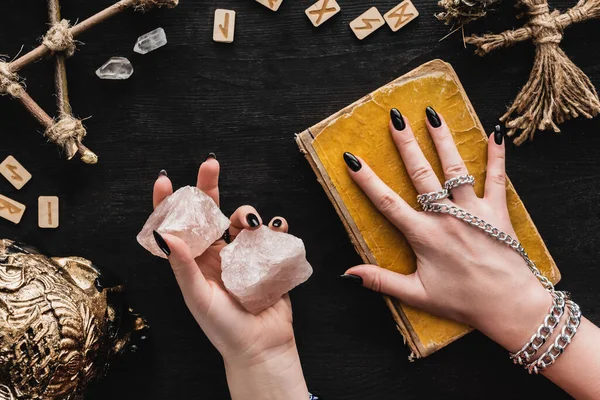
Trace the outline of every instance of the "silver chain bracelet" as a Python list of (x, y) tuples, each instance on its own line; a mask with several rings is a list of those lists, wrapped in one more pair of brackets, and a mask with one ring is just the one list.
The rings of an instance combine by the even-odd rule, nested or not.
[[(529, 269), (547, 291), (553, 295), (553, 304), (543, 323), (525, 346), (519, 352), (509, 355), (514, 362), (525, 366), (529, 373), (538, 373), (544, 370), (554, 363), (558, 357), (562, 354), (575, 335), (581, 321), (581, 312), (578, 305), (569, 299), (565, 292), (557, 292), (549, 279), (543, 276), (518, 240), (494, 227), (482, 219), (456, 206), (437, 202), (450, 197), (450, 190), (466, 184), (474, 185), (474, 177), (470, 175), (463, 175), (450, 179), (444, 183), (444, 188), (438, 191), (417, 195), (417, 201), (425, 212), (447, 214), (481, 230), (490, 236), (504, 243), (521, 255)], [(530, 363), (531, 357), (544, 345), (555, 329), (564, 313), (565, 305), (569, 309), (570, 315), (560, 334), (546, 352), (541, 355), (538, 359)]]
[(560, 334), (546, 352), (540, 356), (537, 360), (527, 365), (526, 368), (530, 374), (537, 374), (547, 369), (550, 365), (554, 364), (556, 360), (564, 351), (571, 342), (576, 333), (581, 321), (582, 314), (578, 305), (570, 300), (566, 301), (570, 314), (565, 324), (563, 327)]
[(553, 303), (548, 314), (536, 332), (531, 338), (529, 342), (519, 351), (509, 355), (515, 364), (523, 365), (529, 363), (531, 359), (546, 342), (560, 322), (565, 310), (566, 300), (567, 296), (563, 292), (557, 291), (553, 293)]

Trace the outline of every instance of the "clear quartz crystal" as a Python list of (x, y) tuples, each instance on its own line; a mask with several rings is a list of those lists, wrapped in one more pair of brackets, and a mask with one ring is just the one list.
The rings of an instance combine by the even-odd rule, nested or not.
[(189, 246), (193, 257), (197, 257), (203, 253), (216, 241), (223, 236), (230, 224), (229, 220), (220, 210), (212, 198), (211, 198), (196, 187), (188, 186), (181, 188), (161, 202), (148, 219), (143, 228), (137, 237), (138, 242), (146, 249), (156, 256), (166, 258), (165, 254), (160, 250), (153, 236), (154, 229), (161, 234), (167, 233), (179, 237)]
[(96, 70), (96, 74), (100, 79), (117, 80), (123, 80), (127, 79), (132, 75), (134, 71), (133, 67), (128, 59), (123, 57), (113, 57), (104, 64)]
[(167, 44), (167, 40), (165, 32), (163, 28), (158, 28), (154, 30), (143, 35), (138, 38), (134, 47), (134, 52), (141, 54), (146, 54), (159, 48)]
[(232, 243), (222, 249), (220, 253), (222, 261), (222, 279), (226, 288), (246, 310), (256, 314), (274, 304), (286, 293), (309, 278), (313, 271), (311, 266), (306, 259), (306, 253), (302, 240), (289, 234), (273, 231), (265, 226), (253, 231), (243, 230)]

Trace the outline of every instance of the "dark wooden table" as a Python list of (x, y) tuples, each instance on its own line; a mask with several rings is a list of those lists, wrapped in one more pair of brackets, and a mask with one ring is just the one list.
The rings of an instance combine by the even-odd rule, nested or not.
[[(328, 400), (457, 398), (466, 399), (567, 398), (565, 394), (541, 377), (532, 377), (510, 363), (504, 350), (475, 332), (426, 359), (409, 364), (407, 350), (380, 295), (342, 284), (336, 277), (359, 260), (333, 208), (293, 141), (294, 134), (326, 117), (351, 102), (426, 61), (439, 57), (453, 64), (484, 125), (491, 128), (526, 80), (533, 61), (533, 47), (530, 42), (481, 58), (464, 48), (459, 33), (439, 42), (449, 29), (432, 17), (437, 8), (434, 1), (414, 0), (421, 17), (394, 35), (386, 26), (360, 43), (350, 31), (347, 23), (373, 4), (385, 13), (397, 0), (339, 0), (343, 12), (316, 30), (303, 13), (313, 0), (286, 0), (277, 14), (250, 0), (183, 0), (177, 9), (140, 13), (127, 12), (83, 35), (76, 56), (68, 61), (71, 98), (76, 115), (88, 118), (86, 144), (101, 157), (97, 166), (62, 160), (54, 146), (45, 143), (40, 128), (16, 102), (0, 97), (1, 160), (11, 153), (33, 173), (33, 180), (18, 192), (0, 178), (0, 192), (29, 206), (19, 226), (0, 220), (0, 236), (25, 241), (53, 255), (81, 255), (113, 270), (129, 284), (132, 305), (152, 324), (151, 339), (125, 364), (115, 366), (107, 378), (90, 393), (90, 399), (224, 399), (229, 398), (221, 359), (187, 311), (167, 262), (151, 256), (136, 243), (135, 237), (151, 210), (151, 187), (160, 169), (165, 168), (176, 186), (194, 183), (198, 165), (209, 151), (215, 151), (223, 167), (221, 186), (223, 208), (227, 213), (244, 203), (254, 204), (266, 219), (279, 214), (289, 218), (292, 233), (303, 238), (315, 273), (308, 283), (292, 292), (297, 339), (308, 386)], [(508, 171), (563, 274), (561, 288), (572, 292), (588, 318), (600, 324), (598, 249), (600, 170), (600, 119), (565, 123), (561, 134), (541, 133), (532, 144), (508, 148)], [(24, 44), (27, 51), (45, 31), (47, 20), (44, 2), (1, 1), (0, 53), (14, 56)], [(600, 83), (600, 54), (597, 41), (600, 24), (592, 22), (569, 28), (562, 46), (598, 87)], [(53, 115), (53, 63), (39, 62), (23, 71), (30, 93)], [(217, 7), (237, 10), (236, 41), (231, 46), (212, 42), (213, 13)], [(112, 56), (128, 56), (136, 70), (130, 80), (120, 82), (100, 81), (93, 71)], [(37, 196), (58, 195), (61, 200), (61, 226), (57, 231), (37, 228)], [(510, 3), (498, 13), (468, 27), (467, 32), (500, 31), (520, 24)], [(131, 51), (138, 36), (162, 25), (170, 44), (143, 57)], [(111, 0), (63, 0), (63, 16), (75, 22), (110, 4)], [(552, 4), (562, 9), (575, 2), (559, 1)]]

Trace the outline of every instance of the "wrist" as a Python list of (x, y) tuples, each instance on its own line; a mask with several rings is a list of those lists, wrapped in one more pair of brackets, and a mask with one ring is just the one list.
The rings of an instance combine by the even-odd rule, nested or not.
[(475, 325), (477, 329), (490, 338), (512, 353), (516, 352), (522, 348), (524, 344), (528, 342), (545, 318), (553, 302), (552, 295), (540, 285), (534, 285), (529, 290), (516, 294), (506, 296), (506, 301), (500, 303), (499, 308), (478, 321)]
[(293, 340), (286, 344), (265, 350), (249, 357), (242, 355), (231, 357), (224, 357), (224, 361), (228, 383), (233, 400), (238, 400), (252, 398), (258, 398), (266, 400), (278, 400), (283, 398), (291, 400), (308, 400), (308, 390), (305, 382), (295, 341)]

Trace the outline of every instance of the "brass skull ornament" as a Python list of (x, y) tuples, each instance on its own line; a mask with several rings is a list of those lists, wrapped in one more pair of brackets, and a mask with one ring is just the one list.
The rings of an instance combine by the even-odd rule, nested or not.
[(28, 247), (3, 238), (0, 242), (0, 400), (42, 399), (46, 400), (81, 399), (88, 384), (104, 374), (110, 361), (128, 348), (133, 335), (141, 336), (147, 327), (143, 319), (132, 312), (127, 304), (123, 285), (105, 271), (101, 271), (88, 260), (79, 257), (49, 258)]

